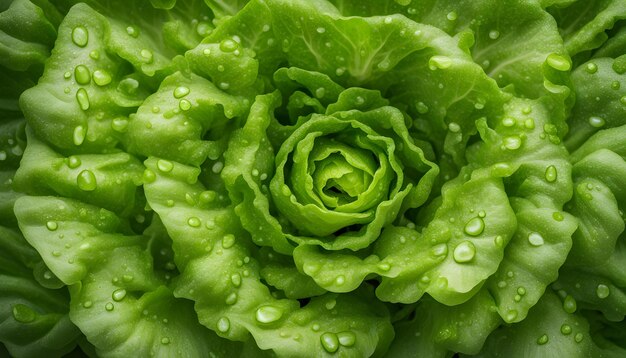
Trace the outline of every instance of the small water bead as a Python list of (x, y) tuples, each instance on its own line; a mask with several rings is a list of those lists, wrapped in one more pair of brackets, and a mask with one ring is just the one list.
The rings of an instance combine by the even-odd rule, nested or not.
[(77, 178), (77, 184), (78, 188), (84, 191), (94, 191), (97, 187), (97, 183), (95, 175), (89, 170), (84, 170), (79, 173), (79, 174)]
[(12, 306), (12, 313), (13, 317), (17, 322), (24, 323), (28, 323), (32, 322), (37, 318), (37, 314), (34, 310), (27, 306), (23, 304), (16, 304)]
[(340, 346), (338, 337), (335, 333), (329, 332), (325, 332), (320, 336), (320, 340), (323, 347), (327, 352), (332, 353), (336, 352), (339, 348), (339, 346)]
[(119, 302), (123, 300), (126, 296), (127, 292), (125, 289), (116, 289), (112, 294), (112, 299), (117, 302)]
[(555, 53), (551, 53), (546, 59), (546, 61), (549, 66), (559, 71), (568, 71), (571, 69), (571, 65), (570, 61), (566, 58), (562, 56)]
[(197, 228), (201, 226), (201, 221), (199, 218), (195, 217), (191, 217), (187, 219), (187, 224), (191, 227)]
[(81, 26), (77, 26), (72, 30), (72, 34), (71, 35), (72, 41), (75, 45), (80, 47), (84, 47), (88, 44), (89, 36), (88, 31), (85, 27)]
[(114, 310), (114, 306), (113, 303), (109, 302), (105, 305), (105, 310), (110, 312)]
[(173, 96), (178, 99), (179, 99), (189, 94), (190, 93), (190, 89), (188, 87), (182, 86), (180, 86), (173, 90)]
[(605, 121), (603, 118), (595, 116), (593, 116), (588, 119), (589, 126), (590, 125), (595, 128), (600, 128), (604, 126), (605, 125)]
[(95, 70), (93, 74), (93, 79), (97, 86), (105, 86), (111, 83), (112, 79), (110, 75), (106, 71), (102, 70)]
[(546, 334), (544, 334), (537, 339), (537, 344), (542, 345), (548, 344), (549, 338)]
[(510, 117), (507, 117), (502, 120), (502, 125), (506, 127), (511, 127), (515, 125), (516, 124), (516, 120), (515, 119)]
[(210, 24), (205, 22), (201, 22), (197, 24), (196, 30), (197, 34), (202, 37), (204, 37), (208, 35), (213, 31), (212, 28)]
[(465, 263), (470, 261), (474, 258), (476, 253), (476, 249), (473, 243), (469, 241), (464, 241), (458, 245), (455, 249), (453, 253), (454, 260), (458, 263)]
[(185, 99), (181, 99), (179, 103), (179, 108), (184, 111), (191, 109), (192, 105), (190, 104), (192, 103)]
[(345, 282), (345, 276), (341, 275), (340, 275), (336, 277), (335, 282), (336, 285), (343, 285)]
[(160, 340), (161, 344), (165, 345), (168, 345), (170, 343), (170, 339), (168, 337), (164, 337)]
[(452, 64), (452, 60), (449, 57), (440, 55), (434, 55), (436, 56), (432, 56), (429, 60), (429, 68), (432, 70), (441, 69), (445, 69), (450, 68)]
[(230, 330), (230, 323), (229, 319), (225, 317), (222, 317), (218, 320), (217, 325), (217, 330), (220, 332), (224, 333)]
[(221, 51), (222, 50), (224, 52), (232, 52), (236, 50), (238, 48), (239, 44), (233, 40), (231, 39), (226, 39), (222, 41), (221, 42), (219, 46)]
[(456, 133), (460, 132), (461, 128), (459, 124), (454, 122), (452, 122), (448, 124), (448, 128), (450, 132)]
[(518, 312), (515, 310), (511, 310), (507, 312), (504, 318), (506, 322), (510, 323), (514, 321), (518, 316)]
[(230, 276), (230, 281), (233, 285), (233, 286), (237, 287), (241, 286), (241, 275), (237, 273), (235, 273)]
[(87, 92), (84, 88), (80, 88), (76, 93), (76, 99), (78, 103), (81, 110), (85, 111), (89, 109), (90, 108), (90, 104), (89, 97)]
[(213, 173), (217, 174), (220, 173), (224, 166), (224, 164), (223, 163), (218, 161), (219, 162), (214, 163), (211, 169)]
[(84, 65), (79, 65), (75, 67), (74, 72), (74, 76), (78, 84), (85, 85), (89, 84), (91, 80), (91, 75), (89, 69)]
[(580, 343), (583, 340), (584, 336), (582, 333), (577, 333), (574, 338), (574, 339), (576, 343)]
[(231, 248), (235, 243), (236, 240), (234, 235), (232, 234), (226, 234), (222, 239), (222, 247), (225, 249)]
[(500, 248), (501, 246), (502, 248), (504, 244), (504, 240), (502, 236), (501, 235), (497, 235), (494, 239), (494, 245)]
[(118, 132), (124, 132), (127, 128), (129, 123), (127, 119), (120, 117), (119, 117), (112, 120), (111, 125), (112, 129)]
[(590, 74), (593, 74), (597, 72), (598, 68), (596, 64), (592, 62), (585, 64), (585, 71)]
[(420, 101), (421, 102), (417, 102), (415, 106), (417, 111), (421, 114), (424, 114), (428, 113), (429, 109), (429, 107), (424, 103)]
[(577, 309), (577, 304), (575, 300), (571, 295), (567, 295), (564, 300), (563, 303), (563, 308), (565, 312), (570, 313), (574, 313)]
[(535, 127), (535, 123), (533, 118), (527, 118), (526, 120), (525, 118), (524, 124), (525, 128), (530, 129), (534, 129)]
[(47, 229), (50, 231), (54, 231), (58, 229), (58, 224), (54, 221), (48, 221), (46, 224)]
[(533, 246), (542, 246), (544, 243), (544, 239), (542, 235), (536, 232), (530, 232), (528, 236), (528, 242)]
[(96, 50), (94, 50), (89, 53), (89, 57), (93, 59), (94, 60), (98, 60), (100, 57), (100, 52)]
[(516, 136), (508, 136), (510, 137), (505, 137), (503, 140), (503, 147), (509, 150), (515, 150), (520, 148), (522, 143), (522, 141), (520, 137)]
[(507, 287), (507, 283), (504, 281), (499, 281), (497, 284), (497, 285), (499, 288), (503, 288)]
[(466, 224), (463, 231), (468, 235), (473, 236), (477, 236), (481, 234), (484, 230), (485, 226), (483, 219), (479, 217), (477, 217), (470, 219)]
[(434, 246), (430, 249), (431, 254), (437, 257), (439, 256), (443, 256), (447, 255), (448, 251), (448, 248), (446, 244), (442, 243)]
[(553, 215), (552, 214), (554, 220), (559, 221), (563, 221), (564, 219), (564, 217), (562, 213), (558, 212), (554, 212)]
[(599, 284), (597, 287), (596, 292), (597, 297), (601, 299), (607, 298), (610, 294), (610, 290), (608, 286), (603, 284)]
[(233, 292), (226, 297), (225, 302), (228, 305), (232, 305), (236, 303), (238, 298), (237, 294)]
[(157, 162), (157, 168), (162, 172), (170, 172), (172, 171), (174, 166), (172, 162), (167, 160), (161, 159), (160, 158)]
[(278, 321), (283, 315), (283, 311), (276, 307), (267, 305), (268, 306), (263, 306), (257, 309), (255, 315), (256, 320), (261, 323), (270, 323)]
[(618, 81), (614, 81), (611, 83), (611, 87), (613, 90), (617, 90), (620, 89), (621, 85), (622, 84)]
[(220, 82), (219, 85), (220, 89), (225, 90), (229, 89), (230, 88), (230, 84), (227, 82)]
[(91, 308), (93, 306), (93, 302), (89, 300), (88, 300), (84, 302), (83, 302), (82, 306), (85, 308)]
[(315, 90), (315, 95), (317, 98), (321, 98), (325, 96), (326, 91), (325, 88), (321, 87)]
[(450, 11), (446, 16), (446, 17), (449, 21), (453, 21), (457, 19), (458, 17), (457, 13), (454, 11)]
[(326, 29), (323, 27), (319, 27), (316, 29), (317, 33), (321, 34), (326, 32)]
[(496, 30), (491, 30), (488, 35), (490, 39), (495, 40), (499, 38), (500, 36), (500, 32)]
[(560, 330), (563, 335), (568, 335), (572, 333), (572, 327), (570, 325), (564, 324), (563, 323)]
[(127, 34), (131, 36), (132, 37), (136, 38), (139, 36), (139, 32), (136, 28), (132, 26), (128, 26), (126, 29)]

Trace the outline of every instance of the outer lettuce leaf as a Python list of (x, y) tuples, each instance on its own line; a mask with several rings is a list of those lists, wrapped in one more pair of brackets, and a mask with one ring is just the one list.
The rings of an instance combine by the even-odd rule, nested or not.
[(555, 352), (571, 357), (617, 357), (624, 354), (624, 350), (614, 346), (613, 349), (604, 349), (600, 347), (591, 339), (589, 331), (589, 323), (581, 315), (566, 311), (563, 304), (556, 294), (548, 292), (532, 310), (524, 321), (510, 326), (505, 326), (495, 332), (490, 336), (478, 357), (493, 357), (497, 356), (518, 357), (546, 357), (553, 356)]
[(366, 291), (345, 295), (327, 294), (313, 299), (302, 309), (296, 300), (275, 298), (271, 293), (270, 288), (260, 281), (258, 261), (253, 257), (256, 253), (247, 233), (241, 228), (233, 210), (221, 193), (210, 191), (198, 180), (199, 169), (176, 163), (168, 170), (159, 169), (159, 163), (163, 159), (151, 158), (145, 164), (154, 175), (154, 181), (146, 185), (146, 194), (153, 209), (160, 215), (172, 238), (176, 264), (181, 272), (175, 295), (193, 300), (201, 323), (221, 335), (234, 340), (246, 340), (251, 334), (261, 349), (272, 349), (277, 355), (293, 356), (307, 350), (313, 356), (326, 356), (337, 351), (341, 354), (361, 356), (379, 355), (384, 352), (393, 335), (386, 308), (380, 303), (373, 311)]
[[(2, 250), (0, 257), (0, 303), (0, 340), (14, 357), (29, 357), (45, 354), (52, 356), (59, 357), (71, 351), (76, 345), (80, 332), (76, 326), (70, 321), (68, 314), (69, 310), (67, 288), (56, 289), (46, 288), (39, 283), (33, 270), (42, 260), (37, 253), (21, 236), (17, 231), (0, 226), (0, 246)], [(46, 270), (39, 278), (45, 281), (52, 281), (56, 279), (50, 271)]]
[(70, 285), (70, 317), (95, 347), (99, 356), (123, 357), (134, 354), (166, 356), (183, 352), (190, 356), (206, 356), (210, 354), (236, 356), (242, 347), (222, 340), (198, 324), (192, 308), (188, 302), (175, 299), (166, 285), (168, 279), (160, 279), (154, 273), (150, 252), (146, 249), (147, 239), (141, 236), (124, 236), (117, 233), (120, 220), (110, 211), (69, 199), (53, 197), (24, 197), (17, 201), (15, 210), (22, 231), (31, 245), (36, 248), (52, 271), (65, 283)]

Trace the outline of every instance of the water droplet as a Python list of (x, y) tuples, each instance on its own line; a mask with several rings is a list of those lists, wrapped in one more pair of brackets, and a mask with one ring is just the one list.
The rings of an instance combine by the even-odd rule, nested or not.
[(199, 218), (195, 217), (190, 217), (189, 219), (188, 217), (187, 224), (190, 226), (196, 228), (201, 226), (201, 221)]
[(593, 74), (597, 72), (598, 68), (596, 64), (591, 62), (585, 65), (585, 71), (589, 73), (589, 74)]
[(127, 128), (129, 123), (128, 120), (122, 117), (120, 117), (112, 120), (111, 125), (112, 129), (118, 132), (124, 132)]
[(218, 174), (216, 173), (220, 173), (223, 168), (224, 164), (223, 163), (218, 161), (219, 162), (214, 163), (214, 164), (211, 169), (213, 173)]
[(436, 56), (432, 56), (429, 60), (429, 68), (432, 70), (441, 69), (445, 69), (450, 68), (452, 64), (452, 60), (449, 57), (440, 55), (434, 55)]
[(84, 88), (80, 88), (76, 93), (76, 99), (78, 103), (81, 110), (85, 111), (89, 109), (90, 107), (89, 97), (87, 92)]
[(182, 86), (178, 86), (173, 92), (173, 96), (178, 99), (183, 97), (189, 94), (190, 93), (190, 89), (188, 87)]
[(467, 222), (464, 228), (464, 232), (468, 235), (473, 236), (477, 236), (481, 234), (484, 230), (485, 226), (483, 219), (479, 217), (474, 217), (476, 218), (473, 218)]
[(454, 250), (453, 254), (454, 260), (458, 263), (463, 263), (471, 261), (475, 257), (476, 249), (473, 243), (469, 241), (464, 241), (457, 246)]
[(325, 304), (326, 309), (331, 310), (336, 306), (336, 300), (332, 299), (328, 301)]
[(498, 247), (503, 247), (504, 241), (503, 237), (501, 235), (497, 235), (494, 239), (494, 245)]
[(104, 86), (110, 84), (112, 80), (111, 76), (105, 71), (103, 70), (95, 70), (93, 74), (93, 79), (97, 86)]
[(545, 345), (549, 341), (549, 337), (545, 334), (544, 334), (537, 339), (537, 344), (541, 345)]
[(16, 304), (12, 306), (12, 313), (13, 317), (17, 322), (24, 323), (28, 323), (33, 322), (37, 318), (37, 314), (34, 310), (27, 306), (23, 304)]
[(341, 345), (347, 347), (353, 346), (356, 342), (356, 336), (353, 332), (349, 331), (345, 331), (337, 334), (338, 340)]
[(201, 22), (197, 24), (196, 30), (197, 34), (202, 37), (204, 37), (210, 34), (213, 30), (210, 24), (206, 22)]
[(316, 29), (317, 33), (321, 34), (326, 32), (326, 29), (323, 27), (319, 27)]
[(84, 191), (94, 191), (97, 187), (97, 183), (95, 175), (89, 170), (84, 170), (79, 173), (79, 174), (77, 178), (77, 184), (78, 188)]
[(165, 345), (168, 345), (170, 343), (170, 339), (168, 337), (164, 337), (160, 340), (161, 344)]
[(231, 39), (226, 39), (222, 41), (221, 42), (219, 46), (220, 46), (220, 50), (222, 50), (224, 52), (231, 52), (235, 51), (238, 47), (239, 46), (238, 43)]
[(136, 28), (132, 26), (128, 26), (126, 29), (127, 34), (131, 36), (132, 37), (136, 38), (139, 36), (139, 32)]
[(46, 224), (47, 229), (50, 231), (54, 231), (58, 229), (58, 224), (54, 221), (48, 221)]
[(226, 297), (225, 302), (228, 305), (232, 305), (236, 303), (238, 298), (237, 294), (233, 292)]
[(456, 133), (460, 132), (461, 128), (459, 124), (454, 122), (452, 122), (448, 124), (448, 128), (450, 132), (455, 133)]
[(447, 255), (448, 251), (448, 248), (446, 244), (442, 243), (434, 246), (430, 249), (432, 255), (433, 254), (435, 256), (442, 256)]
[(610, 290), (608, 286), (603, 284), (599, 284), (597, 287), (596, 292), (597, 297), (601, 299), (607, 298), (610, 294)]
[(172, 171), (173, 167), (173, 163), (172, 162), (167, 160), (159, 159), (157, 162), (157, 167), (160, 171), (164, 172), (168, 172)]
[(324, 97), (325, 93), (325, 88), (321, 87), (315, 90), (315, 95), (317, 98), (321, 98)]
[(542, 246), (544, 243), (544, 239), (541, 234), (540, 234), (536, 232), (532, 232), (528, 234), (528, 242), (533, 246)]
[(557, 178), (557, 170), (555, 166), (553, 165), (551, 165), (547, 167), (545, 171), (545, 178), (547, 182), (555, 182)]
[(571, 326), (567, 325), (568, 324), (563, 324), (560, 330), (563, 335), (568, 335), (572, 333), (572, 330)]
[(241, 275), (240, 275), (236, 273), (232, 275), (231, 276), (231, 283), (236, 287), (240, 287), (242, 282), (242, 280)]
[(225, 249), (231, 248), (235, 243), (235, 236), (232, 234), (226, 234), (222, 239), (222, 247)]
[(521, 147), (522, 141), (520, 137), (518, 136), (508, 136), (510, 137), (505, 137), (503, 140), (503, 144), (504, 148), (511, 150), (515, 150)]
[(583, 340), (584, 336), (582, 333), (578, 333), (576, 334), (574, 339), (576, 343), (580, 343)]
[(417, 102), (415, 106), (416, 106), (416, 111), (417, 109), (418, 113), (423, 114), (427, 113), (429, 111), (429, 107), (424, 103), (420, 101), (421, 102)]
[(225, 90), (229, 89), (230, 88), (230, 84), (226, 82), (220, 82), (219, 85), (220, 89)]
[(593, 116), (588, 119), (589, 126), (590, 125), (595, 128), (599, 128), (604, 126), (605, 125), (605, 121), (603, 118), (595, 116)]
[(116, 289), (112, 294), (112, 299), (117, 302), (119, 302), (123, 300), (126, 296), (127, 292), (125, 289)]
[(93, 302), (89, 300), (86, 301), (82, 304), (84, 308), (91, 308), (93, 306)]
[(458, 17), (457, 13), (454, 11), (450, 11), (446, 16), (446, 17), (449, 21), (453, 21), (457, 19)]
[(526, 120), (525, 118), (524, 124), (525, 128), (530, 129), (534, 129), (535, 127), (535, 123), (533, 118), (527, 118)]
[(613, 81), (611, 84), (611, 88), (614, 90), (618, 90), (621, 86), (621, 83), (618, 81)]
[(114, 306), (113, 303), (109, 302), (105, 305), (105, 310), (110, 312), (114, 310)]
[(570, 61), (566, 58), (562, 56), (555, 53), (551, 53), (553, 54), (548, 55), (546, 61), (549, 66), (559, 71), (568, 71), (571, 69), (571, 65)]
[(88, 41), (89, 37), (87, 29), (81, 26), (76, 26), (72, 31), (71, 38), (72, 36), (72, 42), (76, 45), (80, 47), (85, 47), (88, 43)]
[(230, 323), (229, 319), (225, 317), (222, 317), (218, 320), (217, 325), (217, 329), (218, 331), (223, 333), (227, 332), (230, 328)]
[(335, 333), (329, 332), (325, 332), (320, 336), (320, 340), (323, 347), (327, 352), (332, 353), (336, 352), (338, 350), (339, 346), (339, 341), (338, 337)]
[(268, 306), (263, 306), (257, 309), (255, 316), (257, 321), (261, 323), (271, 323), (279, 320), (283, 316), (283, 311), (276, 307), (267, 305)]
[(100, 52), (98, 50), (94, 50), (89, 53), (89, 57), (93, 59), (94, 60), (98, 60), (100, 57)]
[(504, 281), (499, 281), (497, 284), (497, 285), (499, 288), (503, 288), (507, 287), (507, 283)]
[(515, 310), (511, 310), (507, 312), (504, 318), (507, 323), (510, 323), (514, 321), (518, 316), (518, 312)]
[(74, 71), (74, 75), (77, 83), (82, 85), (86, 85), (90, 83), (91, 79), (91, 75), (89, 69), (85, 66), (83, 65), (79, 65), (75, 67)]
[(500, 32), (496, 30), (491, 30), (488, 35), (490, 39), (495, 40), (499, 38), (500, 36)]
[(179, 103), (179, 108), (184, 111), (190, 110), (192, 106), (190, 101), (189, 101), (185, 99), (181, 99)]
[(513, 118), (509, 117), (505, 117), (502, 121), (502, 125), (506, 127), (511, 127), (515, 125), (516, 124), (516, 120)]
[(345, 282), (345, 277), (344, 275), (340, 275), (335, 278), (335, 284), (338, 285), (343, 285)]

